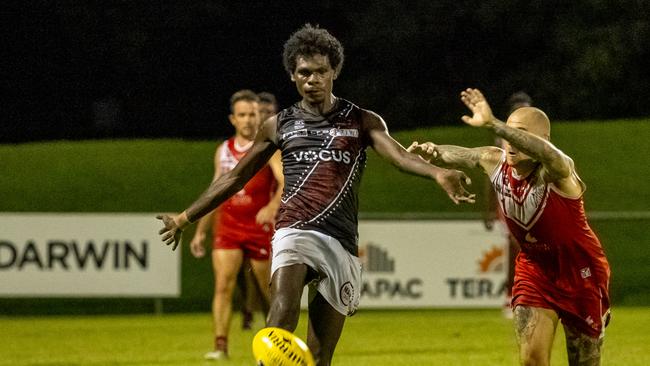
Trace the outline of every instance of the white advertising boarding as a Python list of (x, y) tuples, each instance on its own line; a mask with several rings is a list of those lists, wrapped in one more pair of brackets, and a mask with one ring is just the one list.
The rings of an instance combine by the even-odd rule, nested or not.
[[(480, 220), (411, 220), (360, 220), (359, 225), (359, 257), (363, 265), (360, 308), (490, 308), (503, 306), (506, 298), (505, 284), (507, 269), (507, 238), (504, 226), (496, 225), (492, 231), (486, 230)], [(307, 306), (307, 289), (302, 298), (302, 308)]]
[(9, 213), (0, 215), (0, 296), (67, 297), (149, 297), (168, 296), (175, 297), (180, 295), (180, 251), (172, 253), (170, 248), (163, 244), (157, 234), (160, 224), (153, 214), (58, 214)]
[(499, 224), (491, 231), (486, 230), (480, 220), (461, 221), (361, 221), (359, 227), (359, 239), (360, 258), (363, 264), (363, 284), (360, 307), (365, 308), (409, 307), (501, 307), (505, 300), (505, 285), (507, 266), (507, 238)]

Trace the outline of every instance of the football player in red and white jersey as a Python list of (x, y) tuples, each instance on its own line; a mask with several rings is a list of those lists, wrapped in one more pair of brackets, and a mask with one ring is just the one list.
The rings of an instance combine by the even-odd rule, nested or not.
[(504, 124), (495, 118), (488, 103), (478, 89), (467, 89), (461, 93), (461, 99), (474, 115), (461, 117), (467, 125), (486, 128), (505, 141), (505, 148), (490, 146), (473, 148), (413, 142), (409, 149), (436, 165), (458, 168), (479, 168), (488, 174), (496, 192), (499, 205), (510, 231), (520, 244), (521, 250), (516, 261), (512, 303), (514, 310), (515, 327), (521, 362), (525, 365), (548, 365), (557, 324), (561, 320), (565, 331), (569, 365), (599, 365), (605, 326), (609, 317), (609, 304), (608, 289), (610, 269), (601, 244), (587, 222), (583, 202), (584, 184), (576, 172), (573, 160), (550, 142), (550, 123), (546, 113), (532, 106), (516, 109)]
[[(237, 279), (237, 284), (239, 288), (240, 292), (243, 296), (241, 308), (242, 320), (242, 330), (248, 330), (252, 329), (253, 323), (253, 314), (255, 309), (259, 309), (263, 310), (266, 316), (266, 306), (262, 300), (256, 281), (252, 272), (249, 261), (245, 261), (241, 269)], [(259, 99), (258, 103), (258, 107), (260, 118), (258, 119), (262, 122), (278, 113), (278, 104), (275, 95), (269, 92), (264, 91), (256, 93)]]
[[(275, 217), (279, 208), (284, 182), (280, 157), (277, 152), (262, 169), (237, 193), (218, 207), (214, 214), (208, 214), (199, 221), (195, 235), (190, 244), (192, 254), (197, 257), (201, 257), (206, 253), (203, 245), (210, 223), (213, 231), (212, 261), (215, 278), (215, 288), (212, 306), (215, 338), (214, 351), (206, 353), (205, 359), (219, 359), (228, 357), (228, 334), (231, 316), (233, 294), (239, 271), (246, 259), (249, 263), (263, 298), (261, 302), (264, 312), (268, 312), (270, 272), (271, 239), (274, 231)], [(215, 172), (213, 181), (232, 170), (251, 148), (260, 125), (260, 119), (258, 107), (259, 97), (251, 90), (240, 90), (231, 96), (231, 112), (229, 119), (235, 129), (235, 135), (218, 146), (214, 160)]]

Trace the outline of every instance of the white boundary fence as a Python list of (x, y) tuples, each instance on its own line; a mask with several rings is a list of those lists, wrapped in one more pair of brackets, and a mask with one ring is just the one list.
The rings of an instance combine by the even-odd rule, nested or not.
[[(0, 213), (0, 297), (136, 297), (155, 298), (180, 296), (180, 251), (173, 253), (161, 243), (157, 234), (160, 224), (151, 213)], [(507, 268), (506, 235), (499, 224), (494, 231), (487, 231), (481, 221), (481, 213), (361, 213), (360, 218), (360, 258), (364, 266), (363, 284), (361, 289), (361, 308), (475, 307), (498, 307), (504, 305), (504, 284)], [(588, 212), (588, 218), (596, 220), (633, 220), (650, 218), (650, 211), (606, 212)]]
[[(458, 213), (438, 212), (429, 212), (431, 213), (421, 212), (393, 213), (369, 213), (360, 213), (360, 219), (373, 220), (454, 220), (482, 219), (482, 214), (477, 212)], [(641, 219), (650, 219), (650, 211), (591, 211), (587, 213), (588, 219), (628, 219), (632, 220)]]
[(109, 214), (89, 213), (0, 213), (0, 297), (143, 297), (180, 296), (180, 251), (172, 253), (170, 249), (162, 244), (157, 234), (161, 223), (151, 214), (113, 213)]
[[(359, 231), (360, 258), (364, 266), (360, 308), (405, 308), (446, 307), (463, 308), (480, 307), (502, 307), (506, 300), (504, 287), (507, 270), (507, 240), (505, 228), (499, 224), (491, 232), (484, 229), (481, 213), (372, 213), (360, 214)], [(596, 220), (633, 220), (650, 218), (650, 211), (629, 212), (590, 212), (587, 217)], [(306, 307), (308, 297), (304, 294), (302, 306)]]

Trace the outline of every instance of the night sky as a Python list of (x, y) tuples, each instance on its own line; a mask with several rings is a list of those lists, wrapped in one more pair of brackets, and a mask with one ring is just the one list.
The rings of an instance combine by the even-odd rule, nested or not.
[[(367, 2), (354, 4), (332, 1), (306, 2), (154, 1), (64, 2), (31, 1), (2, 11), (3, 36), (2, 87), (2, 128), (0, 142), (21, 142), (61, 139), (170, 137), (213, 140), (233, 133), (227, 120), (229, 96), (236, 90), (244, 88), (275, 93), (284, 108), (299, 98), (282, 65), (282, 45), (291, 33), (307, 22), (329, 29), (346, 48), (346, 62), (333, 92), (385, 116), (392, 130), (456, 123), (463, 109), (457, 97), (460, 90), (471, 85), (482, 88), (499, 111), (510, 92), (525, 90), (554, 118), (565, 119), (636, 117), (648, 114), (642, 102), (624, 94), (647, 95), (648, 76), (640, 61), (648, 56), (649, 32), (647, 5), (635, 3), (611, 18), (611, 9), (592, 1), (592, 7), (546, 5), (542, 2), (486, 1), (478, 9), (463, 1), (427, 2)], [(512, 11), (528, 3), (526, 12)], [(586, 97), (594, 104), (585, 107)]]

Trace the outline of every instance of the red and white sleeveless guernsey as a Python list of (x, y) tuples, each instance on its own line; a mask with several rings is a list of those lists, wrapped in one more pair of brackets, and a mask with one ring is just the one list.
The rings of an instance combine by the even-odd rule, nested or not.
[[(244, 244), (261, 246), (265, 248), (262, 254), (268, 255), (273, 229), (271, 224), (260, 225), (256, 223), (255, 218), (259, 210), (268, 204), (276, 189), (276, 182), (271, 168), (266, 165), (238, 192), (219, 206), (214, 217), (213, 231), (216, 233), (213, 247), (226, 248), (237, 248)], [(234, 137), (227, 140), (218, 147), (217, 155), (219, 160), (221, 175), (231, 171), (250, 149), (252, 143), (243, 147), (236, 145)]]
[[(609, 313), (608, 289), (610, 269), (601, 244), (587, 222), (582, 195), (577, 199), (566, 197), (553, 184), (546, 183), (540, 175), (541, 165), (527, 177), (517, 177), (512, 168), (506, 163), (505, 154), (490, 178), (496, 192), (501, 210), (510, 231), (520, 244), (521, 252), (516, 259), (512, 306), (525, 305), (553, 309), (558, 313), (563, 323), (578, 328), (581, 332), (597, 338), (603, 333), (605, 320)], [(584, 189), (584, 184), (577, 177)]]

